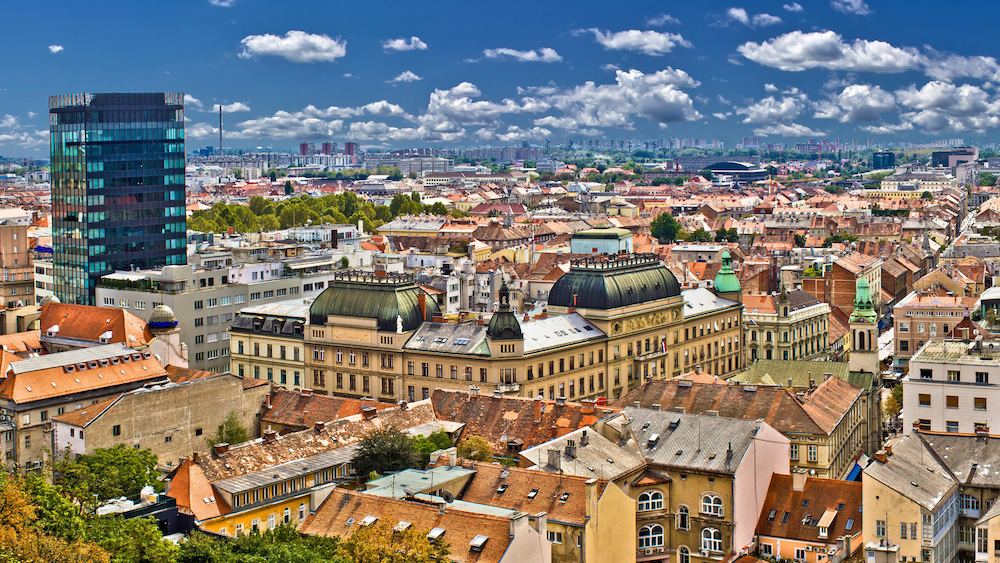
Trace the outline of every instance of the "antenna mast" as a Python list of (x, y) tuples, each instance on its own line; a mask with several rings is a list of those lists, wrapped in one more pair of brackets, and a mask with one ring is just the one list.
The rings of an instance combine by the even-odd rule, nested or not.
[(219, 104), (219, 124), (220, 156), (224, 155), (223, 140), (223, 111), (222, 104)]

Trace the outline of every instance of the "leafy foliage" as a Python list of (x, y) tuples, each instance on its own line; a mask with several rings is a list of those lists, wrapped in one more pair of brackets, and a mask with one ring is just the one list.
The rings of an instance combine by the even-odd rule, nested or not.
[(835, 234), (829, 236), (824, 239), (823, 243), (823, 247), (827, 248), (831, 247), (834, 243), (854, 242), (858, 240), (858, 236), (843, 234)]
[(54, 481), (56, 486), (73, 500), (86, 507), (118, 497), (138, 495), (143, 487), (150, 485), (159, 491), (163, 490), (163, 484), (157, 480), (156, 464), (158, 458), (148, 449), (141, 450), (120, 445), (105, 449), (99, 448), (89, 455), (79, 455), (74, 459), (64, 456), (53, 464)]
[(669, 213), (663, 212), (651, 222), (650, 229), (652, 235), (658, 239), (660, 243), (664, 244), (674, 242), (677, 238), (678, 234), (681, 230), (680, 223)]
[(236, 412), (231, 410), (225, 421), (218, 426), (216, 434), (211, 436), (206, 440), (209, 447), (219, 443), (238, 444), (248, 441), (248, 430), (242, 425)]
[(805, 235), (801, 234), (795, 234), (794, 236), (795, 246), (801, 248), (806, 246), (807, 239)]
[(422, 454), (423, 465), (428, 464), (430, 454), (439, 450), (451, 447), (452, 443), (450, 438), (446, 432), (442, 430), (438, 430), (426, 437), (422, 435), (418, 436), (414, 441), (414, 447)]
[(373, 471), (383, 474), (418, 467), (421, 459), (421, 454), (415, 447), (413, 438), (394, 427), (374, 429), (361, 440), (353, 458), (354, 465), (359, 475), (365, 475)]
[(980, 186), (995, 186), (997, 182), (997, 175), (990, 173), (980, 173)]
[(480, 436), (473, 436), (463, 441), (458, 447), (458, 456), (462, 458), (469, 459), (476, 461), (490, 461), (493, 457), (491, 447), (488, 441), (484, 438)]
[(85, 535), (86, 539), (113, 554), (114, 563), (174, 563), (177, 553), (177, 547), (171, 542), (163, 539), (162, 535), (153, 518), (141, 519), (126, 519), (119, 515), (93, 517), (89, 519)]
[(336, 553), (355, 563), (444, 563), (449, 561), (450, 546), (444, 541), (431, 542), (426, 538), (427, 531), (410, 528), (401, 532), (394, 531), (388, 523), (379, 522), (371, 526), (361, 528), (347, 539), (341, 541)]
[(694, 242), (712, 242), (712, 236), (708, 232), (701, 228), (691, 232), (687, 240)]
[(293, 563), (351, 563), (350, 560), (338, 555), (338, 548), (341, 542), (336, 538), (300, 535), (292, 525), (282, 525), (261, 534), (253, 533), (234, 539), (219, 540), (203, 533), (195, 532), (181, 545), (176, 559), (177, 563), (270, 563), (274, 562)]

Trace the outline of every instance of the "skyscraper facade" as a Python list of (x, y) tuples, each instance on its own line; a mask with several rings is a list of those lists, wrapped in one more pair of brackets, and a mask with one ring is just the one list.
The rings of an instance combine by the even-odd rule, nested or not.
[(186, 263), (185, 150), (183, 93), (85, 93), (55, 96), (49, 98), (51, 179), (55, 294), (64, 302), (94, 305), (95, 286), (102, 276), (115, 271)]

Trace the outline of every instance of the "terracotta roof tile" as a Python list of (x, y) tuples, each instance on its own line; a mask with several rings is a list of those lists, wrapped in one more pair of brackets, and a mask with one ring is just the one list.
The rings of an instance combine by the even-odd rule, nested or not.
[(147, 344), (153, 337), (145, 321), (125, 310), (117, 308), (58, 303), (50, 303), (43, 306), (39, 326), (42, 334), (47, 334), (52, 327), (58, 326), (58, 338), (66, 338), (99, 343), (102, 334), (111, 331), (111, 337), (107, 342), (123, 344), (130, 347), (137, 347)]
[[(108, 388), (128, 384), (137, 385), (143, 382), (165, 379), (167, 372), (154, 357), (119, 363), (80, 370), (76, 369), (72, 373), (66, 372), (63, 366), (59, 366), (16, 374), (10, 374), (0, 382), (0, 397), (22, 403), (97, 389)], [(52, 354), (45, 357), (55, 357), (59, 354)], [(5, 355), (10, 353), (0, 352)]]
[(261, 415), (261, 423), (279, 424), (285, 426), (307, 428), (317, 421), (330, 422), (348, 417), (362, 414), (362, 407), (371, 406), (378, 410), (396, 407), (396, 404), (313, 394), (307, 394), (275, 388), (270, 395), (270, 408), (265, 407)]
[[(758, 535), (798, 540), (836, 544), (837, 538), (860, 533), (862, 524), (862, 483), (832, 479), (807, 478), (801, 490), (793, 490), (793, 476), (773, 474), (757, 528)], [(819, 538), (819, 528), (816, 524), (827, 510), (836, 513), (826, 539)], [(803, 524), (806, 515), (810, 516), (809, 523)], [(850, 529), (846, 528), (848, 520), (852, 520)], [(784, 517), (785, 511), (790, 514), (786, 521)]]
[(44, 351), (39, 341), (40, 334), (40, 330), (30, 331), (0, 335), (0, 348), (19, 355), (24, 355), (35, 352)]

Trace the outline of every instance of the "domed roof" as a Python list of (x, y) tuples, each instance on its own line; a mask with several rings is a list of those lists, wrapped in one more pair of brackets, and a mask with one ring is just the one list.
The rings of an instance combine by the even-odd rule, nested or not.
[(45, 297), (39, 302), (39, 306), (44, 306), (51, 303), (55, 303), (56, 304), (61, 302), (56, 295), (52, 294)]
[(578, 307), (604, 310), (638, 304), (680, 295), (680, 287), (674, 275), (666, 268), (655, 254), (633, 254), (604, 260), (589, 258), (572, 262), (570, 271), (559, 278), (550, 290), (549, 305), (565, 307)]
[(174, 313), (171, 308), (163, 304), (159, 304), (153, 308), (148, 323), (150, 330), (170, 330), (177, 327), (178, 322)]
[(518, 340), (523, 339), (523, 334), (518, 320), (516, 316), (511, 310), (509, 304), (509, 291), (504, 281), (499, 291), (499, 306), (498, 310), (492, 317), (488, 326), (487, 335), (491, 340)]
[(417, 329), (425, 319), (420, 313), (420, 295), (424, 295), (427, 318), (440, 313), (438, 303), (414, 283), (412, 275), (390, 274), (383, 277), (361, 272), (346, 272), (337, 276), (315, 300), (309, 310), (311, 324), (324, 325), (329, 315), (375, 319), (379, 330), (394, 333), (397, 329), (397, 316), (401, 321), (403, 332)]
[(726, 293), (741, 293), (741, 286), (738, 278), (731, 267), (732, 260), (728, 250), (723, 250), (721, 255), (722, 265), (713, 282), (713, 288), (717, 294)]

